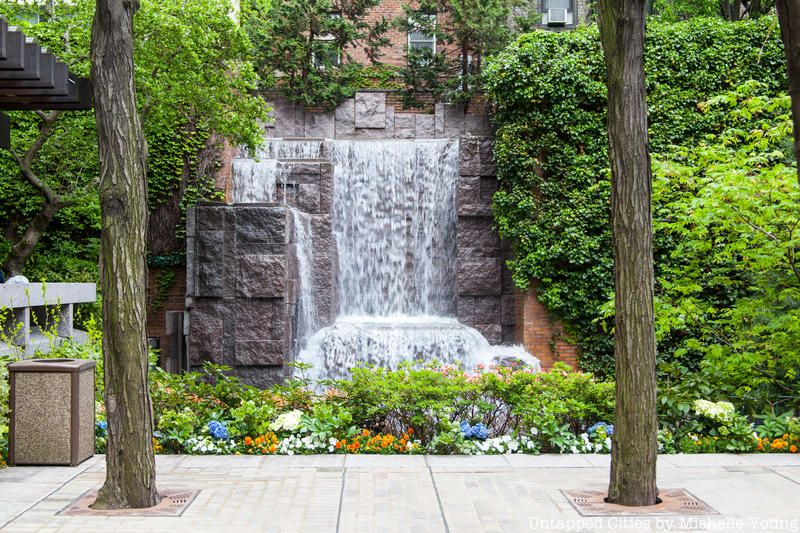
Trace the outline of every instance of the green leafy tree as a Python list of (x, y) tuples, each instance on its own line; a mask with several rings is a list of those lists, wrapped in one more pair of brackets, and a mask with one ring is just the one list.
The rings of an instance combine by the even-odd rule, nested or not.
[(800, 192), (794, 178), (795, 173), (791, 139), (790, 97), (786, 96), (769, 97), (763, 84), (750, 82), (704, 103), (705, 111), (722, 110), (729, 114), (729, 128), (690, 147), (675, 147), (656, 158), (654, 190), (660, 201), (656, 213), (656, 231), (676, 243), (665, 260), (658, 282), (659, 337), (671, 335), (683, 339), (676, 350), (679, 360), (694, 351), (702, 353), (704, 370), (737, 395), (736, 400), (753, 413), (770, 406), (780, 406), (780, 411), (799, 408), (800, 388), (800, 256)]
[(655, 0), (652, 5), (652, 13), (666, 20), (673, 21), (685, 20), (692, 17), (717, 16), (733, 22), (747, 18), (756, 18), (770, 12), (775, 5), (775, 0)]
[[(212, 132), (237, 144), (254, 145), (260, 142), (261, 130), (259, 123), (266, 111), (263, 100), (250, 94), (255, 87), (256, 75), (248, 60), (250, 47), (248, 37), (230, 16), (231, 6), (227, 0), (145, 0), (136, 18), (134, 47), (139, 111), (155, 165), (148, 169), (148, 184), (154, 195), (151, 205), (154, 209), (163, 203), (180, 206), (185, 192), (201, 186), (191, 180), (197, 169), (190, 168)], [(41, 240), (65, 252), (77, 251), (87, 259), (79, 264), (79, 278), (94, 277), (99, 223), (99, 208), (95, 196), (98, 172), (96, 137), (92, 112), (13, 113), (12, 151), (0, 153), (0, 164), (4, 177), (0, 187), (11, 195), (4, 195), (0, 208), (7, 216), (4, 231), (9, 241), (0, 252), (7, 273), (20, 273)], [(95, 4), (89, 0), (64, 1), (0, 5), (0, 12), (48, 47), (78, 75), (89, 76), (89, 32)], [(54, 261), (43, 254), (35, 260), (33, 273), (41, 276), (76, 264), (66, 259)], [(27, 21), (33, 11), (39, 12), (40, 22), (31, 26)], [(58, 232), (46, 239), (54, 220)], [(166, 227), (174, 234), (179, 217)], [(60, 243), (73, 241), (71, 249)]]
[(263, 81), (262, 89), (277, 88), (287, 99), (309, 106), (334, 106), (354, 93), (364, 67), (353, 61), (353, 53), (360, 49), (373, 64), (378, 61), (382, 48), (389, 43), (384, 35), (390, 24), (382, 18), (373, 22), (367, 20), (368, 11), (379, 5), (380, 0), (273, 0), (268, 9), (256, 0), (251, 0), (243, 5), (243, 23), (255, 46), (255, 64)]
[(403, 92), (405, 106), (419, 105), (420, 96), (431, 96), (435, 101), (468, 102), (481, 88), (481, 76), (482, 64), (485, 57), (504, 48), (510, 41), (513, 35), (513, 25), (509, 24), (513, 17), (513, 8), (529, 3), (519, 0), (424, 0), (411, 5), (403, 4), (404, 14), (393, 23), (402, 31), (433, 37), (435, 41), (435, 47), (412, 47), (407, 50), (408, 64), (400, 70), (405, 88)]

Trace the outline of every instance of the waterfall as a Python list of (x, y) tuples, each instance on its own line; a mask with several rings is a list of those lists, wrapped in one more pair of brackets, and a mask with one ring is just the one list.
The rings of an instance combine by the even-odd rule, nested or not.
[(314, 240), (311, 215), (289, 206), (293, 224), (292, 244), (298, 285), (294, 342), (296, 359), (313, 367), (305, 375), (313, 380), (347, 378), (350, 368), (364, 364), (393, 368), (405, 363), (424, 363), (434, 361), (470, 369), (481, 363), (486, 365), (511, 358), (537, 368), (540, 364), (520, 347), (493, 346), (477, 331), (456, 320), (456, 233), (457, 227), (456, 188), (459, 172), (459, 148), (456, 140), (379, 141), (365, 140), (290, 140), (268, 139), (264, 148), (251, 156), (233, 160), (234, 203), (287, 203), (278, 195), (278, 185), (284, 185), (294, 162), (328, 160), (334, 164), (332, 230), (338, 259), (336, 295), (337, 317), (333, 325), (321, 328), (315, 304)]
[(235, 158), (232, 163), (233, 190), (232, 194), (234, 203), (283, 203), (283, 198), (277, 198), (277, 184), (284, 183), (287, 174), (291, 167), (288, 161), (295, 160), (313, 160), (323, 157), (324, 145), (323, 141), (270, 139), (266, 139), (263, 147), (254, 154), (243, 154), (248, 157)]
[(538, 361), (519, 347), (492, 347), (478, 331), (462, 324), (454, 317), (456, 300), (456, 217), (455, 190), (458, 177), (458, 142), (450, 140), (430, 141), (332, 141), (330, 156), (334, 166), (333, 230), (338, 256), (338, 316), (334, 325), (318, 330), (298, 356), (298, 360), (312, 366), (306, 376), (313, 380), (346, 378), (351, 367), (366, 364), (395, 369), (404, 363), (423, 363), (435, 361), (471, 369), (480, 363), (488, 365), (502, 358), (512, 358), (538, 368)]
[(296, 331), (295, 338), (297, 346), (303, 347), (312, 335), (319, 329), (316, 308), (314, 300), (313, 265), (313, 237), (311, 216), (294, 208), (289, 208), (292, 216), (299, 287), (298, 287)]
[(384, 316), (396, 314), (413, 315), (452, 315), (455, 310), (455, 235), (456, 223), (455, 186), (458, 175), (458, 143), (453, 141), (336, 141), (332, 149), (334, 173), (333, 229), (339, 256), (339, 316), (357, 315)]

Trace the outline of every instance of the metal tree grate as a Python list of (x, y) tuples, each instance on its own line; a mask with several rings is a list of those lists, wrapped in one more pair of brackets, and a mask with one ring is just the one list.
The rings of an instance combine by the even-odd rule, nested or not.
[(710, 506), (684, 489), (662, 489), (658, 492), (661, 503), (650, 506), (632, 507), (609, 503), (603, 501), (607, 495), (606, 491), (576, 489), (561, 491), (566, 497), (570, 504), (583, 516), (651, 516), (674, 515), (715, 515), (719, 513)]
[(87, 491), (72, 503), (57, 514), (71, 516), (134, 516), (157, 517), (179, 517), (195, 499), (200, 491), (189, 489), (180, 490), (170, 490), (158, 491), (162, 498), (161, 502), (155, 506), (147, 508), (135, 509), (103, 510), (90, 508), (97, 496), (98, 490)]

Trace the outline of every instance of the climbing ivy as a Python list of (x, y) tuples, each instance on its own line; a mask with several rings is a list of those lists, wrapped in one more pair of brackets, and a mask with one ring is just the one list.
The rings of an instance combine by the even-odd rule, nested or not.
[[(581, 367), (606, 374), (613, 371), (611, 327), (614, 320), (601, 310), (613, 295), (613, 255), (609, 211), (610, 181), (607, 156), (605, 68), (597, 28), (589, 25), (570, 32), (536, 32), (523, 36), (486, 66), (486, 85), (495, 104), (497, 132), (495, 155), (501, 187), (494, 199), (494, 215), (500, 234), (514, 244), (515, 254), (509, 264), (516, 284), (523, 289), (535, 283), (542, 302), (565, 323), (582, 352)], [(785, 59), (774, 17), (763, 17), (754, 21), (731, 23), (716, 19), (696, 19), (680, 23), (649, 22), (645, 52), (651, 144), (654, 152), (689, 143), (722, 129), (729, 117), (727, 110), (712, 107), (701, 113), (697, 105), (748, 80), (761, 80), (765, 94), (774, 94), (786, 86)], [(672, 248), (674, 236), (658, 236), (656, 244), (656, 276), (660, 273)], [(664, 338), (658, 348), (663, 359), (675, 348)]]

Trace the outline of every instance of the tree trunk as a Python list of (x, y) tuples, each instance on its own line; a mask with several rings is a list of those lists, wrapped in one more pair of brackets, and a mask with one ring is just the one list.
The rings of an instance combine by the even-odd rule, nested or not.
[(615, 312), (616, 401), (615, 430), (612, 438), (611, 473), (608, 498), (610, 502), (631, 506), (653, 505), (657, 500), (656, 473), (657, 435), (654, 308), (653, 303), (654, 281), (652, 243), (651, 178), (643, 56), (645, 0), (601, 0), (599, 4), (599, 26), (608, 72), (608, 133), (612, 174), (612, 197), (611, 204), (615, 258)]
[(8, 257), (3, 267), (3, 270), (7, 277), (18, 276), (23, 274), (24, 267), (44, 233), (47, 227), (61, 208), (62, 204), (56, 200), (52, 202), (46, 202), (40, 211), (35, 215), (26, 228), (23, 234), (12, 246)]
[(787, 61), (789, 85), (789, 93), (791, 98), (793, 123), (795, 156), (797, 163), (798, 180), (800, 183), (800, 0), (776, 0), (776, 5)]
[(10, 151), (20, 170), (20, 177), (41, 195), (45, 204), (29, 223), (21, 236), (14, 235), (14, 243), (3, 267), (4, 271), (9, 277), (23, 274), (24, 267), (44, 233), (47, 227), (61, 209), (74, 203), (64, 199), (53, 190), (33, 172), (33, 163), (39, 152), (53, 133), (56, 122), (62, 111), (54, 111), (48, 114), (37, 110), (37, 113), (42, 120), (37, 137), (25, 153), (21, 155), (10, 149)]
[(139, 5), (138, 0), (98, 0), (92, 31), (91, 58), (100, 161), (100, 196), (102, 223), (100, 258), (100, 271), (103, 300), (103, 345), (106, 407), (108, 420), (107, 476), (93, 507), (114, 509), (151, 507), (159, 502), (155, 481), (155, 464), (152, 440), (153, 432), (152, 406), (148, 389), (148, 355), (145, 334), (146, 292), (146, 237), (147, 215), (146, 180), (146, 147), (136, 106), (133, 57), (133, 16)]

